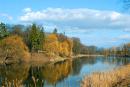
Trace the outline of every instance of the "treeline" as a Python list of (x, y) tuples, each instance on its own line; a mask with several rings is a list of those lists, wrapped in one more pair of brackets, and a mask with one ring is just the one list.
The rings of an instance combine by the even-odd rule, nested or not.
[[(65, 35), (61, 33), (62, 34), (57, 33), (57, 31), (56, 27), (52, 33), (45, 33), (44, 28), (41, 26), (34, 24), (27, 26), (26, 27), (22, 25), (14, 25), (10, 27), (7, 25), (3, 23), (0, 23), (0, 52), (1, 50), (0, 57), (8, 58), (6, 57), (23, 57), (28, 53), (35, 53), (40, 52), (38, 53), (43, 53), (47, 56), (54, 57), (54, 56), (69, 57), (71, 56), (73, 52), (72, 53), (73, 45), (73, 40)], [(3, 51), (4, 53), (4, 54), (2, 53)]]
[(124, 57), (130, 57), (130, 43), (128, 43), (117, 47), (113, 47), (108, 49), (104, 49), (102, 52), (102, 54), (107, 56), (111, 56)]
[(50, 33), (45, 32), (43, 26), (42, 26), (35, 24), (30, 25), (26, 26), (22, 25), (10, 25), (12, 26), (2, 23), (0, 23), (0, 60), (2, 57), (5, 61), (8, 58), (21, 58), (30, 57), (30, 53), (42, 53), (46, 55), (44, 56), (54, 57), (58, 56), (63, 57), (70, 57), (73, 55), (83, 54), (90, 55), (101, 55), (112, 56), (116, 56), (123, 57), (130, 56), (130, 43), (122, 45), (123, 46), (108, 48), (110, 49), (99, 48), (95, 46), (87, 46), (81, 43), (80, 39), (76, 37), (71, 37), (73, 38), (68, 37), (63, 33), (58, 33), (58, 31), (56, 28)]
[(72, 38), (73, 42), (73, 53), (74, 55), (81, 54), (92, 55), (96, 55), (101, 54), (101, 50), (103, 50), (95, 46), (87, 46), (81, 43), (80, 39), (76, 37), (74, 37)]
[(8, 56), (9, 58), (12, 57), (16, 58), (19, 57), (26, 57), (27, 54), (29, 58), (29, 54), (32, 53), (41, 53), (45, 54), (45, 56), (53, 57), (58, 56), (65, 57), (69, 57), (73, 55), (83, 54), (87, 54), (91, 55), (94, 54), (98, 54), (100, 53), (99, 49), (95, 46), (86, 46), (81, 43), (80, 39), (75, 37), (71, 38), (67, 37), (64, 33), (58, 33), (58, 31), (56, 28), (50, 33), (45, 32), (43, 26), (42, 26), (35, 24), (30, 25), (26, 26), (22, 25), (9, 25), (2, 23), (0, 23), (0, 55), (1, 59), (3, 56), (5, 60)]

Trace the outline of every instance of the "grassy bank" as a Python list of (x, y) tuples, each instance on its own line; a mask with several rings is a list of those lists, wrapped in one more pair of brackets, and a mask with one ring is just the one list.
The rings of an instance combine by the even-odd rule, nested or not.
[[(114, 70), (107, 72), (100, 72), (94, 73), (90, 75), (85, 77), (81, 84), (81, 87), (120, 87), (122, 86), (118, 86), (123, 83), (124, 83), (125, 80), (129, 79), (130, 75), (130, 63), (129, 65), (123, 66)], [(126, 84), (128, 84), (127, 82)]]

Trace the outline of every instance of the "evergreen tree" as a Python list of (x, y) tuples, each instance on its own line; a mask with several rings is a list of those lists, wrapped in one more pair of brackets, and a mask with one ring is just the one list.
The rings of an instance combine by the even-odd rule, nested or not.
[(37, 51), (39, 47), (38, 46), (39, 32), (37, 28), (36, 24), (33, 24), (31, 28), (30, 35), (29, 34), (29, 38), (31, 45), (30, 43), (31, 47), (31, 51)]
[(43, 48), (43, 43), (45, 36), (43, 28), (41, 28), (35, 24), (33, 24), (30, 31), (29, 38), (31, 47), (31, 51), (35, 51), (35, 52), (39, 50), (42, 50)]
[(43, 50), (44, 46), (43, 48), (45, 41), (45, 34), (43, 26), (40, 31), (40, 35), (39, 39), (40, 43), (39, 46), (40, 44), (40, 50)]
[(23, 26), (21, 25), (15, 25), (14, 24), (13, 29), (11, 33), (14, 35), (22, 36), (23, 34), (23, 30), (22, 32)]
[(53, 31), (53, 34), (57, 34), (57, 29), (56, 27)]
[(0, 39), (4, 39), (3, 38), (8, 36), (9, 34), (9, 32), (8, 32), (5, 24), (4, 23), (0, 23)]

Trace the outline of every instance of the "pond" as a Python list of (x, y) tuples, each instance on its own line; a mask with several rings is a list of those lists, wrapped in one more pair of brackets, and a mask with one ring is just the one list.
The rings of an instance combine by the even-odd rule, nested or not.
[(80, 87), (80, 84), (85, 75), (88, 75), (93, 73), (94, 72), (105, 72), (116, 68), (127, 64), (130, 62), (130, 59), (128, 58), (116, 58), (108, 57), (110, 58), (98, 57), (84, 57), (80, 58), (77, 58), (73, 60), (66, 60), (61, 62), (44, 64), (26, 64), (20, 63), (22, 64), (4, 65), (0, 65), (0, 87), (3, 85), (5, 85), (5, 87), (7, 87), (7, 85), (12, 85), (12, 84), (24, 87)]

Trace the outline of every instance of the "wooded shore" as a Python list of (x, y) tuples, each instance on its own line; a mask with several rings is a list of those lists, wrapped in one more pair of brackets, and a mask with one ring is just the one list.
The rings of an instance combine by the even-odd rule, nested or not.
[[(22, 61), (25, 62), (29, 63), (32, 62), (39, 62), (43, 64), (46, 63), (51, 63), (63, 61), (69, 59), (73, 60), (73, 59), (77, 58), (86, 57), (92, 57), (101, 56), (105, 56), (103, 55), (85, 55), (81, 54), (77, 55), (74, 55), (70, 57), (59, 57), (61, 56), (51, 57), (45, 56), (44, 54), (40, 53), (33, 53), (32, 55), (31, 53), (31, 57), (26, 61)], [(4, 61), (6, 60), (0, 60), (0, 64), (7, 63), (7, 64), (10, 63), (16, 63), (20, 62), (16, 60), (11, 59), (13, 60), (10, 59), (8, 60)]]

